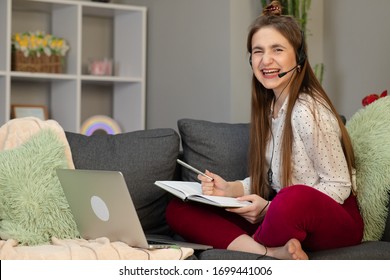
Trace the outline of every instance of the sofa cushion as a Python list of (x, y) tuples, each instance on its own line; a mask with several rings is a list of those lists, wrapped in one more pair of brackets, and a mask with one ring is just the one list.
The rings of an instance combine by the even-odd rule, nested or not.
[[(390, 216), (389, 212), (390, 214), (390, 209), (388, 211), (386, 223), (383, 235), (382, 236), (381, 240), (384, 241), (390, 242)], [(390, 204), (389, 207), (390, 208)], [(390, 197), (390, 194), (389, 195)]]
[[(155, 180), (172, 180), (180, 147), (179, 136), (173, 129), (155, 129), (131, 132), (113, 135), (98, 135), (86, 136), (78, 133), (66, 132), (67, 137), (71, 148), (75, 169), (110, 170), (121, 171), (124, 176), (142, 225), (146, 233), (161, 234), (169, 234), (169, 229), (165, 222), (165, 210), (168, 198), (168, 194), (163, 190), (154, 185)], [(122, 214), (126, 217), (126, 212)]]
[(378, 241), (365, 241), (360, 244), (352, 246), (345, 247), (314, 252), (308, 252), (309, 259), (312, 260), (390, 260), (390, 242)]
[(64, 144), (52, 129), (43, 129), (32, 136), (24, 143), (18, 147), (0, 152), (0, 235), (2, 239), (15, 239), (23, 245), (37, 245), (51, 242), (52, 236), (61, 239), (78, 237), (77, 227), (57, 176), (55, 169), (68, 167)]
[(384, 97), (365, 107), (355, 113), (347, 123), (347, 128), (350, 135), (355, 153), (356, 163), (356, 170), (357, 196), (365, 227), (364, 234), (364, 240), (379, 240), (385, 235), (388, 239), (389, 233), (384, 230), (390, 230), (389, 226), (386, 227), (386, 221), (390, 222), (387, 218), (389, 211), (390, 181), (390, 131), (389, 127), (390, 119), (390, 97)]
[[(248, 170), (247, 166), (248, 158), (249, 132), (249, 124), (239, 124), (219, 123), (201, 120), (187, 119), (182, 119), (178, 121), (178, 127), (181, 137), (183, 152), (183, 160), (189, 164), (202, 171), (207, 170), (217, 174), (227, 180), (241, 180), (248, 176)], [(182, 180), (187, 181), (197, 181), (196, 174), (182, 167)]]
[(276, 260), (275, 258), (267, 256), (265, 256), (253, 253), (244, 252), (231, 250), (217, 249), (210, 249), (212, 250), (207, 250), (203, 251), (195, 252), (197, 259), (202, 260)]

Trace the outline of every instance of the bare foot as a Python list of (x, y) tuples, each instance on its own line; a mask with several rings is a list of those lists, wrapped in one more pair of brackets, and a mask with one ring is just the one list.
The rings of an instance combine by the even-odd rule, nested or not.
[(288, 241), (284, 246), (280, 247), (268, 248), (268, 254), (266, 255), (271, 256), (279, 259), (290, 260), (308, 260), (308, 256), (303, 250), (301, 244), (297, 239), (293, 238)]
[(245, 234), (243, 234), (231, 242), (227, 248), (227, 249), (232, 250), (254, 253), (262, 255), (266, 255), (272, 257), (285, 260), (307, 260), (308, 258), (307, 254), (303, 250), (300, 241), (294, 238), (289, 240), (284, 246), (278, 247), (268, 247), (266, 248), (261, 244), (257, 242), (249, 236)]

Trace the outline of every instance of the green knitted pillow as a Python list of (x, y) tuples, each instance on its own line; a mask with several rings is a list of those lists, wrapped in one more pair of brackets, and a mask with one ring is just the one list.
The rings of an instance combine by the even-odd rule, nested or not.
[(364, 235), (363, 240), (380, 240), (383, 234), (385, 227), (388, 213), (390, 188), (390, 97), (386, 97), (380, 99), (356, 112), (348, 122), (346, 127), (350, 135), (355, 153), (356, 161), (356, 180), (358, 191), (357, 197), (365, 226)]
[(67, 168), (67, 162), (63, 143), (51, 129), (44, 129), (34, 135), (24, 144), (16, 148), (0, 152), (0, 238), (5, 239), (15, 239), (23, 245), (36, 245), (50, 242), (52, 236), (62, 239), (67, 238), (75, 238), (79, 235), (72, 215), (55, 171), (58, 168)]

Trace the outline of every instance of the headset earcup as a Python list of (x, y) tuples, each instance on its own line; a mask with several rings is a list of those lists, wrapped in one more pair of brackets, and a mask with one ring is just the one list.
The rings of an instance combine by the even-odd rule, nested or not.
[(302, 67), (306, 59), (306, 55), (304, 49), (304, 41), (305, 43), (304, 37), (305, 39), (304, 34), (304, 33), (305, 32), (301, 31), (301, 44), (299, 49), (298, 58), (298, 63), (296, 63)]

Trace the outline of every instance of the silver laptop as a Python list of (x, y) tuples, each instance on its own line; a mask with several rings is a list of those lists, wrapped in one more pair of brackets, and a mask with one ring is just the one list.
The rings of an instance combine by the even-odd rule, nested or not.
[(113, 241), (122, 241), (133, 247), (146, 248), (169, 248), (175, 246), (188, 247), (197, 250), (204, 250), (212, 248), (211, 246), (168, 239), (158, 236), (151, 238), (147, 238), (143, 230), (124, 178), (122, 173), (117, 171), (88, 170), (74, 169), (57, 169), (57, 174), (74, 217), (79, 231), (82, 238), (87, 239), (95, 239), (101, 237), (106, 237)]

